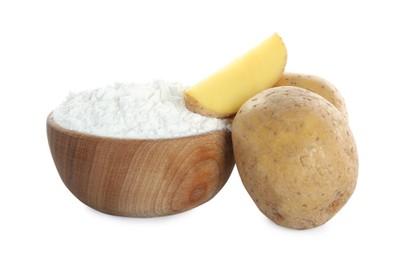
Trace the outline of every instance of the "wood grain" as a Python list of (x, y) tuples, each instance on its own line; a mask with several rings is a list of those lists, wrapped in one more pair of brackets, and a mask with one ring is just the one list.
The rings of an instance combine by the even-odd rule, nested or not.
[(234, 166), (234, 159), (230, 131), (217, 131), (202, 135), (171, 139), (144, 140), (132, 139), (122, 139), (99, 137), (65, 129), (56, 124), (51, 113), (47, 119), (47, 133), (50, 150), (58, 172), (66, 187), (83, 203), (97, 210), (114, 215), (141, 217), (153, 217), (174, 214), (185, 211), (200, 205), (213, 198), (224, 185), (228, 179)]

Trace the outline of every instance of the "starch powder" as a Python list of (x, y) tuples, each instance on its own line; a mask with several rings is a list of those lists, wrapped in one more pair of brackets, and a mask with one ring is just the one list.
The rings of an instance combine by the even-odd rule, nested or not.
[(90, 134), (108, 137), (140, 139), (155, 139), (181, 137), (195, 135), (217, 130), (230, 129), (231, 120), (225, 119), (208, 118), (192, 112), (185, 107), (183, 99), (183, 91), (186, 87), (179, 83), (158, 80), (145, 84), (133, 84), (117, 83), (111, 86), (78, 93), (71, 93), (63, 103), (53, 111), (53, 117), (55, 122), (64, 128)]

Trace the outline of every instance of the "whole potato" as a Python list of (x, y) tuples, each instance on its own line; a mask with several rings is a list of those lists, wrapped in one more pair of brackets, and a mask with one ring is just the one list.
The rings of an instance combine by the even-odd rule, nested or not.
[(353, 192), (357, 183), (358, 165), (357, 152), (354, 139), (347, 122), (340, 111), (332, 104), (324, 98), (306, 89), (288, 86), (271, 88), (256, 95), (245, 103), (240, 109), (234, 119), (232, 127), (232, 135), (235, 158), (241, 179), (246, 189), (262, 213), (279, 225), (295, 229), (306, 229), (322, 225), (335, 215), (347, 201)]

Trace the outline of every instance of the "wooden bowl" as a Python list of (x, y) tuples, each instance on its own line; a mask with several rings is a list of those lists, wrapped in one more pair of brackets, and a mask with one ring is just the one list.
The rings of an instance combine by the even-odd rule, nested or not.
[(206, 202), (216, 195), (228, 179), (234, 166), (234, 158), (232, 148), (231, 135), (229, 131), (217, 131), (195, 136), (167, 139), (146, 140), (142, 139), (126, 139), (102, 137), (86, 134), (66, 129), (56, 124), (51, 113), (47, 119), (47, 133), (49, 145), (54, 162), (62, 180), (68, 189), (83, 203), (99, 211), (114, 215), (138, 217), (150, 217), (161, 216), (179, 213), (196, 207)]

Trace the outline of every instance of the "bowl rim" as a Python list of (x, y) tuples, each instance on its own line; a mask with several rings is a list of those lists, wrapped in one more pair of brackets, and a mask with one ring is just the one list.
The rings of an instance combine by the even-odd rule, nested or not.
[(53, 117), (53, 110), (47, 117), (47, 123), (46, 121), (47, 126), (60, 133), (70, 136), (75, 137), (90, 138), (102, 140), (119, 141), (166, 141), (190, 139), (195, 139), (210, 135), (213, 135), (225, 133), (231, 134), (231, 130), (227, 128), (220, 130), (215, 130), (203, 133), (185, 136), (165, 138), (148, 138), (144, 139), (140, 138), (118, 137), (105, 136), (92, 134), (70, 129), (65, 128), (57, 123)]

